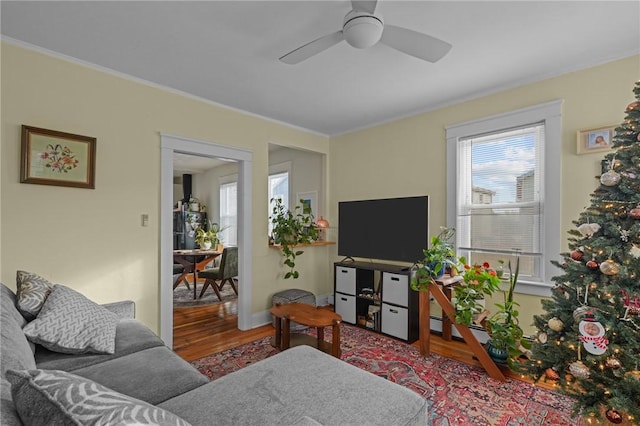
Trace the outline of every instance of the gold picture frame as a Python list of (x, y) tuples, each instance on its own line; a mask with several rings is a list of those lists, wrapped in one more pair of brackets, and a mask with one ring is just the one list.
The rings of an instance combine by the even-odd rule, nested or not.
[(95, 189), (96, 138), (29, 126), (22, 125), (21, 164), (20, 183), (26, 183)]
[(615, 126), (607, 126), (603, 127), (581, 130), (577, 131), (577, 154), (588, 154), (612, 150), (613, 140), (615, 130)]

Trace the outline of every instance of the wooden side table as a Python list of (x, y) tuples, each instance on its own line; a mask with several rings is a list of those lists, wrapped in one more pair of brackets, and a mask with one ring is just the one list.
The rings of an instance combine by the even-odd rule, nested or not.
[[(299, 303), (290, 303), (288, 304), (278, 304), (270, 309), (271, 314), (276, 318), (276, 326), (275, 335), (272, 341), (272, 345), (277, 348), (284, 350), (294, 346), (303, 345), (309, 345), (332, 355), (340, 359), (341, 354), (340, 341), (340, 326), (342, 319), (340, 315), (327, 309), (319, 309), (311, 305)], [(317, 332), (317, 338), (301, 333), (290, 333), (290, 321), (307, 326), (316, 328)], [(332, 343), (324, 342), (324, 327), (332, 326)]]

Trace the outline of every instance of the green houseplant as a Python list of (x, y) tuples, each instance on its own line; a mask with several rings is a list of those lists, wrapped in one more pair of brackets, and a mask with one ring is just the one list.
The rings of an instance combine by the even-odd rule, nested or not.
[(485, 307), (479, 302), (499, 289), (502, 275), (500, 270), (492, 269), (488, 263), (484, 261), (483, 265), (476, 265), (470, 266), (465, 264), (464, 267), (463, 281), (454, 288), (455, 300), (455, 319), (457, 323), (465, 325), (470, 325), (473, 321), (475, 314), (480, 314)]
[(511, 369), (517, 369), (517, 365), (513, 361), (522, 354), (523, 349), (530, 349), (530, 344), (527, 340), (523, 339), (523, 331), (519, 324), (518, 316), (520, 312), (516, 309), (519, 305), (514, 299), (514, 292), (518, 279), (520, 263), (520, 259), (518, 255), (516, 258), (515, 271), (512, 269), (511, 260), (508, 264), (509, 273), (507, 289), (503, 292), (503, 302), (494, 304), (498, 308), (497, 312), (487, 319), (484, 326), (490, 339), (487, 345), (487, 350), (490, 356), (497, 362), (507, 363)]
[(202, 227), (197, 229), (195, 240), (198, 245), (203, 249), (208, 249), (212, 247), (216, 247), (220, 242), (219, 233), (223, 230), (218, 223), (210, 222), (209, 229), (205, 231)]
[(270, 220), (273, 227), (272, 234), (274, 245), (279, 245), (285, 258), (283, 263), (290, 269), (283, 278), (287, 279), (291, 278), (298, 279), (299, 273), (295, 268), (296, 257), (304, 253), (295, 247), (301, 244), (308, 244), (318, 239), (319, 230), (315, 222), (313, 214), (309, 205), (300, 200), (299, 205), (296, 205), (293, 211), (287, 209), (279, 198), (272, 198), (271, 202), (273, 206)]
[(442, 227), (441, 231), (438, 235), (431, 238), (431, 247), (423, 250), (423, 259), (417, 263), (417, 267), (414, 275), (411, 280), (411, 289), (418, 291), (425, 291), (433, 280), (442, 276), (448, 266), (455, 272), (459, 268), (460, 262), (454, 250), (452, 240), (455, 235), (455, 228), (450, 228)]

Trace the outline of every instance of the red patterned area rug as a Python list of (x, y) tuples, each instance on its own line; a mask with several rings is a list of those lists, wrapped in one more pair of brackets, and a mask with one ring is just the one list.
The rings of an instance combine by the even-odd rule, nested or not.
[[(436, 426), (470, 426), (493, 425), (499, 426), (570, 425), (584, 425), (579, 418), (572, 418), (570, 414), (573, 402), (571, 398), (522, 382), (510, 379), (505, 383), (490, 379), (482, 369), (433, 354), (426, 358), (421, 356), (418, 348), (385, 336), (352, 326), (344, 325), (341, 330), (342, 360), (353, 365), (413, 390), (428, 400), (431, 406), (429, 424)], [(199, 371), (214, 380), (279, 352), (270, 345), (270, 338), (264, 338), (235, 348), (197, 360), (192, 363)], [(325, 333), (325, 339), (330, 342), (331, 334)], [(311, 329), (307, 332), (313, 335), (315, 330)]]

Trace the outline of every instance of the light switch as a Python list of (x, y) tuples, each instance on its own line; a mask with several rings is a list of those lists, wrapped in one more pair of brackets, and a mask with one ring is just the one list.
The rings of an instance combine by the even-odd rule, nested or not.
[(141, 217), (141, 226), (143, 227), (147, 227), (149, 224), (149, 215), (147, 214), (142, 214)]

